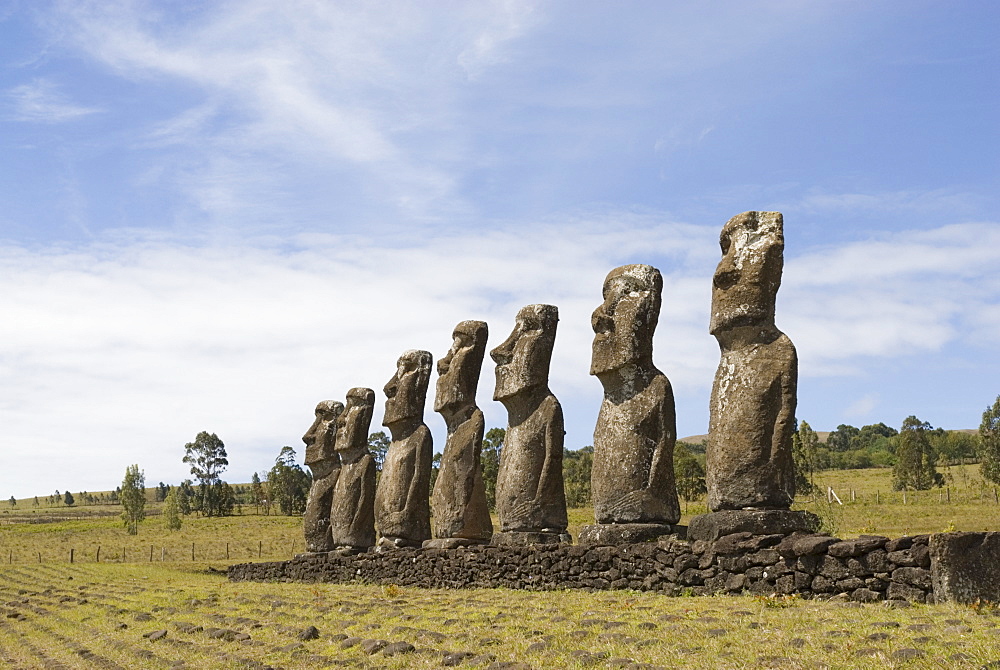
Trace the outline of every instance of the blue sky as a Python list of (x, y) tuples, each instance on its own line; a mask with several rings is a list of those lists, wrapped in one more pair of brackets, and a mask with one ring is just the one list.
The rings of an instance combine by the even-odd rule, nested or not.
[[(448, 350), (452, 326), (465, 318), (489, 322), (491, 347), (504, 340), (524, 303), (556, 303), (562, 315), (550, 383), (567, 414), (567, 447), (589, 445), (602, 391), (589, 368), (590, 318), (606, 272), (622, 263), (649, 262), (665, 274), (664, 301), (653, 358), (674, 384), (680, 436), (704, 433), (718, 347), (707, 331), (711, 275), (719, 258), (718, 233), (727, 218), (751, 208), (784, 212), (787, 261), (776, 320), (800, 354), (799, 417), (820, 430), (882, 421), (897, 427), (910, 413), (943, 428), (973, 428), (1000, 391), (1000, 262), (998, 94), (1000, 8), (994, 2), (439, 2), (60, 2), (7, 0), (0, 3), (0, 445), (0, 497), (113, 488), (136, 462), (151, 483), (183, 479), (182, 446), (202, 430), (218, 433), (229, 449), (231, 482), (267, 469), (285, 443), (299, 450), (316, 402), (364, 385), (381, 391), (403, 349), (426, 348), (438, 358)], [(487, 361), (479, 390), (488, 425), (504, 425), (503, 407), (492, 401), (492, 365)], [(426, 420), (443, 446), (443, 421), (428, 408)]]

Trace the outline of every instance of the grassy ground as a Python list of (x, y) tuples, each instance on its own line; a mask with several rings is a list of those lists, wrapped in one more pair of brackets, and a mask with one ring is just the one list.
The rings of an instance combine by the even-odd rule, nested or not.
[[(979, 475), (979, 465), (956, 465), (941, 469), (947, 480), (946, 487), (922, 491), (907, 491), (905, 500), (902, 492), (892, 490), (892, 472), (889, 467), (857, 470), (832, 470), (816, 473), (815, 484), (825, 493), (811, 497), (800, 497), (796, 502), (796, 508), (810, 510), (820, 514), (833, 534), (848, 538), (862, 534), (877, 534), (895, 537), (903, 535), (958, 530), (967, 531), (1000, 530), (1000, 509), (992, 485), (987, 485)], [(843, 503), (827, 503), (826, 488), (831, 487)]]
[(69, 562), (72, 549), (74, 562), (95, 562), (100, 547), (100, 562), (133, 562), (161, 562), (188, 562), (192, 560), (192, 545), (194, 545), (194, 560), (226, 563), (256, 560), (283, 560), (304, 550), (301, 517), (245, 515), (217, 518), (185, 517), (180, 531), (169, 531), (162, 517), (150, 518), (140, 524), (138, 536), (129, 536), (118, 516), (86, 516), (62, 519), (63, 512), (55, 510), (58, 520), (44, 523), (26, 523), (15, 518), (4, 517), (0, 526), (0, 563), (28, 563)]
[[(756, 597), (675, 598), (631, 592), (519, 592), (500, 590), (422, 590), (387, 586), (229, 583), (221, 575), (190, 572), (157, 565), (50, 564), (39, 567), (3, 566), (0, 572), (0, 659), (7, 667), (204, 668), (284, 667), (441, 668), (447, 654), (469, 654), (462, 667), (494, 659), (535, 668), (631, 667), (710, 668), (970, 668), (999, 660), (1000, 617), (990, 610), (944, 605), (890, 609), (885, 606)], [(399, 642), (409, 652), (387, 658), (384, 652), (368, 653), (378, 641)], [(300, 640), (300, 634), (311, 625), (319, 630), (318, 640)], [(161, 640), (145, 637), (164, 630)]]
[[(219, 519), (186, 517), (181, 531), (171, 532), (155, 514), (140, 525), (139, 536), (126, 535), (115, 506), (28, 508), (22, 506), (0, 512), (0, 666), (18, 668), (170, 668), (330, 667), (391, 668), (442, 667), (446, 652), (469, 655), (462, 667), (479, 661), (520, 662), (536, 668), (628, 667), (713, 668), (884, 668), (969, 668), (1000, 661), (1000, 618), (990, 609), (944, 605), (889, 609), (885, 606), (753, 597), (677, 598), (630, 592), (589, 593), (572, 591), (535, 593), (494, 590), (439, 591), (355, 585), (231, 584), (221, 574), (227, 564), (255, 560), (283, 560), (302, 550), (301, 518), (250, 514)], [(844, 504), (826, 503), (826, 496), (798, 499), (796, 507), (819, 512), (828, 529), (845, 538), (865, 532), (895, 535), (946, 530), (1000, 530), (1000, 510), (991, 487), (983, 486), (976, 466), (951, 467), (948, 488), (902, 495), (892, 491), (890, 470), (829, 471), (815, 476), (822, 491), (831, 486)], [(374, 639), (413, 645), (415, 651), (392, 657), (363, 650)], [(576, 537), (582, 525), (593, 522), (591, 509), (570, 510), (570, 532)], [(299, 640), (299, 634), (311, 624), (321, 631), (318, 640)], [(703, 502), (688, 505), (681, 523), (705, 510)], [(157, 631), (167, 631), (161, 640), (143, 636)]]
[[(0, 510), (0, 564), (68, 562), (72, 549), (74, 562), (95, 562), (100, 547), (100, 562), (151, 562), (191, 562), (194, 544), (194, 560), (220, 565), (255, 560), (284, 560), (304, 550), (300, 517), (264, 516), (250, 513), (223, 518), (185, 517), (181, 531), (167, 531), (158, 504), (148, 504), (149, 517), (140, 525), (139, 536), (128, 536), (120, 520), (121, 507), (112, 505), (75, 507), (58, 506), (33, 508), (26, 500), (14, 508)], [(992, 486), (986, 486), (978, 473), (978, 464), (943, 468), (949, 486), (928, 491), (908, 492), (905, 504), (902, 493), (891, 491), (891, 469), (835, 470), (815, 474), (815, 483), (823, 492), (830, 486), (844, 504), (828, 503), (826, 494), (798, 498), (795, 507), (815, 512), (824, 520), (824, 529), (842, 538), (872, 533), (893, 536), (954, 530), (1000, 530), (1000, 508)], [(569, 532), (578, 538), (581, 526), (594, 522), (591, 508), (569, 510)], [(707, 511), (703, 501), (682, 504), (684, 525), (693, 516)]]

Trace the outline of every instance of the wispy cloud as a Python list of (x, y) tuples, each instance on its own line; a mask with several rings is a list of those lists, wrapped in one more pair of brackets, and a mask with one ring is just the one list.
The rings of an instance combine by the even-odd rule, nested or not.
[(8, 90), (7, 95), (12, 113), (12, 118), (19, 121), (39, 123), (61, 123), (101, 112), (100, 108), (83, 106), (73, 103), (59, 88), (55, 83), (45, 79), (36, 79), (30, 83), (21, 85)]
[[(507, 0), (436, 9), (402, 3), (350, 5), (298, 1), (287, 3), (251, 0), (203, 8), (187, 15), (180, 23), (169, 22), (150, 2), (63, 4), (61, 15), (66, 35), (81, 51), (115, 73), (145, 83), (179, 84), (203, 91), (194, 104), (154, 123), (148, 139), (154, 144), (183, 143), (187, 150), (175, 172), (194, 175), (191, 183), (179, 178), (175, 183), (182, 186), (203, 181), (214, 184), (217, 195), (206, 199), (202, 188), (187, 192), (202, 208), (221, 203), (218, 219), (233, 215), (227, 202), (244, 202), (248, 212), (266, 200), (262, 195), (288, 189), (271, 166), (282, 163), (285, 175), (299, 181), (324, 173), (355, 195), (360, 191), (399, 215), (418, 219), (462, 206), (452, 165), (471, 148), (462, 145), (455, 101), (468, 80), (505, 61), (505, 47), (536, 24), (530, 3)], [(273, 184), (261, 191), (249, 171), (226, 168), (234, 162), (253, 169)], [(435, 46), (429, 50), (427, 39), (433, 36)]]

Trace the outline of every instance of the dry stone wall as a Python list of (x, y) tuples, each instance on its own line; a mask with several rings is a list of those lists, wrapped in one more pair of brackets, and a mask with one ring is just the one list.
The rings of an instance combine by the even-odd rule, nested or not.
[(428, 588), (507, 588), (533, 590), (581, 589), (599, 590), (628, 589), (676, 594), (706, 595), (716, 593), (799, 594), (805, 597), (842, 597), (863, 602), (886, 600), (933, 602), (931, 559), (927, 535), (891, 539), (869, 535), (847, 541), (819, 534), (759, 535), (743, 532), (723, 536), (713, 542), (666, 539), (654, 542), (613, 546), (559, 545), (508, 546), (472, 546), (447, 549), (402, 548), (344, 556), (328, 553), (303, 554), (289, 561), (233, 565), (228, 572), (232, 581), (362, 582)]

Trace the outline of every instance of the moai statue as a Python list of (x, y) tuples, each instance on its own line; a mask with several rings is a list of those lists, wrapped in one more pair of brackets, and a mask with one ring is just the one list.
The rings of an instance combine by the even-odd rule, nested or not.
[(751, 211), (735, 216), (726, 223), (719, 238), (723, 257), (714, 274), (710, 331), (720, 344), (721, 356), (711, 395), (709, 434), (706, 461), (709, 514), (692, 519), (689, 531), (690, 538), (713, 540), (721, 535), (745, 531), (763, 534), (787, 533), (812, 529), (816, 519), (799, 512), (788, 512), (794, 496), (794, 474), (792, 440), (796, 404), (797, 358), (792, 341), (775, 326), (775, 302), (783, 265), (783, 221), (781, 213)]
[(425, 547), (445, 548), (465, 545), (489, 543), (493, 530), (481, 471), (481, 452), (485, 426), (483, 413), (474, 402), (488, 335), (487, 323), (479, 321), (462, 321), (454, 329), (452, 347), (446, 356), (439, 360), (434, 409), (442, 415), (447, 425), (447, 438), (431, 501), (433, 539), (424, 543)]
[(333, 549), (330, 533), (330, 513), (334, 491), (340, 471), (340, 456), (335, 450), (336, 421), (345, 408), (342, 403), (330, 400), (319, 402), (315, 409), (315, 420), (302, 439), (306, 446), (305, 463), (311, 470), (313, 479), (304, 514), (304, 528), (306, 547), (308, 552), (325, 552)]
[(500, 460), (496, 491), (496, 509), (502, 530), (493, 536), (493, 544), (521, 544), (569, 542), (562, 468), (564, 429), (562, 408), (548, 386), (548, 375), (558, 320), (558, 308), (552, 305), (529, 305), (518, 311), (515, 328), (505, 342), (491, 351), (491, 357), (497, 363), (494, 399), (504, 404), (508, 413), (508, 425)]
[(658, 270), (648, 265), (627, 265), (611, 270), (603, 285), (604, 302), (592, 315), (592, 324), (595, 334), (592, 350), (591, 374), (597, 376), (604, 388), (604, 395), (594, 435), (594, 452), (591, 485), (596, 524), (581, 529), (580, 542), (586, 544), (615, 544), (646, 541), (675, 532), (680, 513), (673, 472), (673, 454), (676, 438), (674, 399), (669, 379), (653, 365), (652, 342), (661, 304), (662, 278)]
[(341, 467), (334, 491), (330, 519), (331, 539), (335, 549), (341, 553), (352, 553), (364, 550), (375, 545), (374, 506), (376, 482), (376, 467), (374, 459), (369, 451), (367, 440), (374, 407), (374, 391), (367, 388), (353, 388), (348, 392), (346, 407), (336, 420), (335, 448), (341, 458)]
[(422, 542), (431, 538), (429, 496), (433, 453), (432, 436), (423, 419), (426, 396), (432, 365), (432, 356), (428, 351), (410, 350), (403, 353), (398, 360), (396, 373), (384, 388), (386, 399), (383, 424), (392, 433), (392, 441), (384, 461), (376, 492), (375, 505), (376, 526), (380, 534), (379, 547), (421, 546)]

